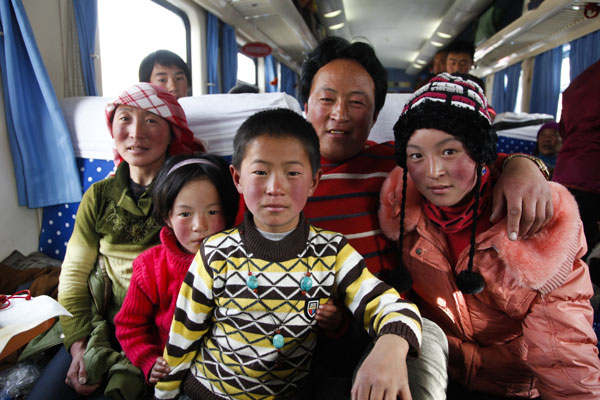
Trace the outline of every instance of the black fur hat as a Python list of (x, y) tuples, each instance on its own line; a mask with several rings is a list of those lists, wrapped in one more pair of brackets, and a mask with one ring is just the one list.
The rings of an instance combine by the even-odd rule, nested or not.
[[(491, 127), (491, 120), (488, 110), (488, 103), (482, 88), (472, 80), (463, 75), (451, 75), (447, 73), (441, 73), (432, 79), (408, 100), (394, 128), (396, 161), (404, 170), (404, 182), (407, 178), (406, 151), (407, 143), (414, 132), (419, 129), (436, 129), (457, 137), (466, 148), (470, 157), (478, 164), (475, 196), (475, 210), (478, 206), (481, 181), (481, 166), (495, 162), (497, 135)], [(477, 294), (485, 288), (485, 283), (480, 274), (472, 271), (477, 220), (477, 213), (473, 213), (468, 269), (457, 275), (457, 286), (465, 294)], [(406, 193), (406, 184), (404, 183), (402, 196), (399, 247), (401, 255), (404, 233), (404, 212)]]

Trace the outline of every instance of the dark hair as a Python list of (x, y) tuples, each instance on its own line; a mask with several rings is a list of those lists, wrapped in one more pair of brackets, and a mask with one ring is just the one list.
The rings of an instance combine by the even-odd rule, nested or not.
[(257, 87), (243, 83), (239, 83), (228, 91), (229, 94), (252, 93), (257, 93), (259, 92)]
[(168, 50), (158, 50), (146, 56), (142, 61), (139, 68), (139, 78), (140, 82), (150, 82), (150, 80), (154, 66), (158, 64), (165, 67), (174, 66), (182, 70), (187, 78), (188, 87), (191, 87), (191, 73), (188, 66), (180, 56)]
[(299, 140), (302, 144), (308, 156), (311, 165), (313, 178), (316, 174), (320, 167), (320, 156), (319, 139), (313, 127), (307, 120), (297, 113), (289, 109), (281, 108), (276, 109), (271, 109), (258, 112), (248, 118), (239, 128), (234, 138), (234, 150), (232, 158), (232, 163), (235, 168), (239, 170), (246, 152), (247, 145), (253, 140), (261, 136), (282, 137), (291, 137)]
[[(181, 189), (190, 181), (198, 179), (206, 179), (210, 181), (217, 191), (224, 215), (226, 228), (233, 227), (239, 204), (239, 195), (229, 172), (228, 165), (222, 157), (212, 154), (203, 153), (190, 155), (178, 155), (168, 158), (159, 172), (152, 190), (153, 210), (153, 217), (162, 224), (168, 218), (174, 202)], [(180, 162), (192, 159), (204, 160), (208, 163), (197, 162), (181, 166), (171, 172), (172, 167)]]
[(465, 53), (470, 55), (471, 60), (474, 60), (475, 47), (473, 43), (463, 40), (459, 40), (450, 44), (446, 49), (448, 54), (453, 53)]
[(302, 67), (299, 86), (301, 98), (303, 103), (307, 103), (309, 97), (313, 79), (320, 68), (337, 59), (344, 59), (353, 60), (359, 63), (367, 72), (371, 77), (374, 83), (375, 93), (375, 115), (379, 112), (384, 104), (387, 91), (387, 72), (377, 57), (374, 50), (369, 44), (362, 42), (357, 42), (351, 43), (344, 39), (337, 37), (330, 37), (325, 39), (311, 52), (303, 62)]

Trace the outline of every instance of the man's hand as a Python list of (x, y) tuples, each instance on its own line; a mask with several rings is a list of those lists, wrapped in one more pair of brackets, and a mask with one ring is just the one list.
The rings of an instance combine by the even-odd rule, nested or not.
[(357, 373), (352, 390), (352, 400), (395, 400), (399, 398), (403, 400), (412, 400), (408, 381), (406, 359), (409, 347), (408, 342), (400, 336), (392, 334), (387, 334), (378, 338), (377, 342), (369, 354), (365, 359)]
[(168, 365), (166, 361), (163, 357), (157, 357), (156, 361), (151, 370), (150, 375), (148, 382), (154, 386), (159, 380), (168, 375), (170, 371), (170, 367)]
[(507, 214), (507, 232), (510, 240), (515, 240), (519, 237), (526, 239), (541, 229), (551, 218), (553, 214), (552, 196), (550, 186), (534, 162), (528, 159), (520, 157), (516, 157), (509, 160), (494, 188), (492, 213), (490, 219), (494, 223)]
[(87, 374), (84, 363), (83, 358), (86, 348), (86, 339), (81, 339), (71, 345), (70, 351), (72, 359), (65, 381), (67, 385), (72, 387), (79, 395), (87, 396), (91, 394), (99, 388), (100, 384), (86, 385), (87, 379)]

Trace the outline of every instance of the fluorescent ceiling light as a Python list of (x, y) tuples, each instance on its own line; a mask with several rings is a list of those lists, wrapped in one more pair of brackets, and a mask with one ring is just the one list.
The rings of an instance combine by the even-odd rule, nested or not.
[(439, 42), (433, 41), (431, 41), (431, 44), (436, 47), (443, 47), (444, 45), (444, 44)]
[(420, 65), (425, 64), (426, 64), (426, 61), (418, 59), (414, 61), (418, 64), (422, 64)]
[(436, 34), (442, 38), (447, 39), (452, 37), (452, 35), (445, 33), (441, 32), (436, 32), (438, 33)]
[(339, 9), (324, 14), (322, 15), (326, 18), (333, 18), (341, 14), (341, 9)]
[(341, 28), (346, 24), (342, 22), (343, 23), (336, 24), (329, 27), (330, 30), (336, 30)]

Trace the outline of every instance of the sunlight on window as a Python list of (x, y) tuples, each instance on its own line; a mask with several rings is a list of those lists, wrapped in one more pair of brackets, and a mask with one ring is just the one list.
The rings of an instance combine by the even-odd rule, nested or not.
[(255, 61), (251, 58), (243, 54), (238, 52), (238, 66), (237, 79), (244, 82), (252, 85), (256, 85), (256, 66)]
[(174, 52), (187, 62), (186, 49), (186, 33), (185, 26), (181, 18), (171, 11), (149, 0), (100, 0), (98, 4), (98, 16), (102, 79), (102, 96), (115, 97), (126, 88), (139, 81), (138, 71), (141, 60), (150, 53), (159, 49), (166, 49)]
[(570, 52), (570, 44), (563, 45), (563, 56), (561, 66), (561, 74), (560, 89), (560, 93), (558, 101), (556, 121), (560, 121), (561, 114), (562, 110), (562, 92), (569, 86), (570, 82), (570, 60), (569, 56)]
[(523, 74), (521, 69), (518, 82), (518, 87), (516, 100), (514, 112), (522, 112), (522, 106), (523, 86)]

